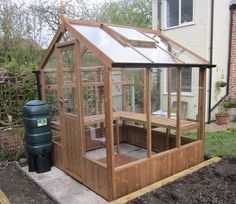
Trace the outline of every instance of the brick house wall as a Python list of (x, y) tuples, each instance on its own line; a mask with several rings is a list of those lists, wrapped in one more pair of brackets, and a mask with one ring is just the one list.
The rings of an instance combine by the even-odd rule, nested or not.
[(232, 4), (234, 5), (231, 5), (232, 15), (232, 33), (231, 52), (230, 68), (229, 85), (229, 96), (235, 98), (236, 98), (236, 4)]

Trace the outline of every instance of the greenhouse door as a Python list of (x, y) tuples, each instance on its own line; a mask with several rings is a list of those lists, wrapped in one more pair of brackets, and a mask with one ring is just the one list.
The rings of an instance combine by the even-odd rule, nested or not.
[(81, 139), (79, 133), (79, 127), (80, 129), (79, 120), (79, 112), (78, 89), (77, 70), (78, 64), (76, 56), (75, 41), (70, 42), (72, 43), (57, 44), (56, 49), (56, 60), (58, 72), (59, 86), (58, 90), (59, 94), (58, 93), (60, 103), (61, 127), (62, 142), (63, 154), (62, 153), (64, 167), (65, 171), (70, 174), (77, 179), (81, 180), (81, 162), (82, 164)]

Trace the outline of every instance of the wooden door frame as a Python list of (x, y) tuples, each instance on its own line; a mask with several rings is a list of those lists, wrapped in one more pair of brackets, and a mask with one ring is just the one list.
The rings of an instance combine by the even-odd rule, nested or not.
[[(77, 179), (81, 181), (82, 179), (83, 171), (83, 155), (84, 147), (83, 140), (79, 140), (81, 141), (81, 143), (77, 145), (82, 147), (80, 148), (82, 152), (78, 155), (80, 160), (81, 171), (78, 176), (77, 174), (76, 174), (66, 167), (65, 163), (67, 158), (66, 157), (66, 150), (65, 146), (66, 142), (65, 125), (65, 117), (71, 117), (71, 119), (75, 120), (77, 125), (76, 125), (75, 129), (75, 133), (83, 138), (82, 118), (83, 116), (82, 104), (81, 97), (81, 90), (80, 81), (81, 75), (79, 69), (79, 62), (80, 58), (79, 51), (79, 43), (77, 40), (74, 40), (63, 43), (57, 43), (55, 47), (56, 55), (57, 78), (58, 80), (58, 97), (59, 101), (60, 123), (61, 140), (62, 152), (62, 157), (63, 169)], [(76, 78), (75, 79), (76, 98), (77, 112), (76, 114), (65, 113), (65, 110), (63, 105), (62, 105), (64, 97), (64, 85), (63, 74), (62, 55), (61, 51), (65, 51), (68, 50), (73, 50), (74, 56), (74, 58), (75, 70), (74, 70)]]

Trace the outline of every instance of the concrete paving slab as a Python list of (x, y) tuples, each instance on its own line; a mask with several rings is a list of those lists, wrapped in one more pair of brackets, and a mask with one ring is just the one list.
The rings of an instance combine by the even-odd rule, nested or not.
[(28, 170), (28, 166), (20, 168), (25, 174), (42, 188), (51, 198), (59, 203), (68, 204), (104, 204), (108, 203), (106, 200), (94, 192), (89, 189), (85, 186), (68, 175), (59, 169), (53, 166), (51, 170), (51, 171), (44, 173), (38, 174), (35, 172), (29, 172)]

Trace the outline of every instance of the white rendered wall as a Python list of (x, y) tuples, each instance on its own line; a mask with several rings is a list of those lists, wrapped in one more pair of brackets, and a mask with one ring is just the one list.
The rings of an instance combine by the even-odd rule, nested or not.
[(215, 82), (219, 80), (223, 80), (226, 81), (227, 79), (228, 58), (229, 46), (229, 41), (230, 19), (230, 11), (229, 6), (230, 0), (215, 0), (214, 11), (214, 30), (213, 37), (213, 63), (217, 65), (217, 68), (213, 69), (212, 80), (212, 88), (213, 92), (212, 97), (212, 105), (213, 105), (224, 95), (226, 91), (225, 88), (221, 88), (221, 89), (220, 93), (216, 93), (215, 88)]
[(173, 28), (166, 28), (166, 20), (165, 15), (166, 5), (166, 1), (162, 0), (161, 8), (162, 33), (176, 41), (182, 45), (190, 49), (194, 52), (205, 58), (208, 58), (209, 53), (208, 48), (209, 44), (208, 40), (209, 36), (208, 37), (210, 20), (209, 11), (210, 9), (209, 0), (193, 0), (193, 22), (188, 25), (184, 26), (177, 26)]

